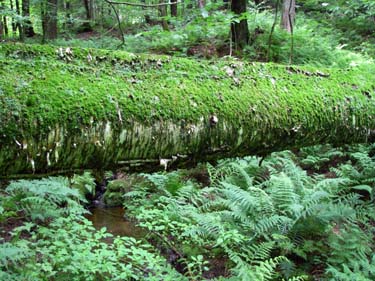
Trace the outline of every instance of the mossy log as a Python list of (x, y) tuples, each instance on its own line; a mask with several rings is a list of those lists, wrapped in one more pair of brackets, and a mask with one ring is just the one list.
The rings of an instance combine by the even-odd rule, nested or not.
[(228, 157), (267, 153), (278, 150), (324, 143), (341, 144), (373, 141), (375, 134), (375, 67), (371, 64), (342, 69), (326, 69), (245, 62), (233, 59), (214, 61), (201, 61), (163, 56), (129, 54), (124, 52), (16, 44), (1, 44), (0, 52), (0, 176), (6, 177), (14, 174), (33, 173), (91, 168), (105, 169), (117, 166), (155, 166), (182, 162), (186, 163)]

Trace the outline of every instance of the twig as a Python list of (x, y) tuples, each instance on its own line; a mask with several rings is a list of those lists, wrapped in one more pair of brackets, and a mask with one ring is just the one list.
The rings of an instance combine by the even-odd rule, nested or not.
[(130, 6), (143, 7), (147, 8), (148, 7), (150, 8), (164, 6), (172, 5), (182, 3), (181, 1), (171, 2), (166, 3), (150, 4), (137, 3), (127, 2), (120, 2), (108, 0), (105, 0), (107, 3), (115, 5), (126, 5)]
[(110, 5), (114, 12), (116, 16), (118, 24), (119, 30), (121, 34), (122, 43), (118, 46), (116, 47), (118, 48), (125, 45), (125, 42), (124, 33), (121, 26), (121, 23), (119, 15), (113, 4), (115, 4), (111, 1), (107, 0), (104, 1), (106, 2)]
[(294, 44), (294, 22), (292, 21), (291, 14), (292, 5), (294, 0), (291, 0), (290, 3), (288, 11), (288, 18), (291, 30), (291, 44), (290, 51), (289, 64), (292, 64), (293, 62)]
[(269, 62), (270, 60), (270, 53), (272, 37), (277, 21), (278, 13), (278, 11), (280, 0), (277, 0), (276, 4), (275, 15), (274, 21), (270, 32), (268, 43), (267, 58)]

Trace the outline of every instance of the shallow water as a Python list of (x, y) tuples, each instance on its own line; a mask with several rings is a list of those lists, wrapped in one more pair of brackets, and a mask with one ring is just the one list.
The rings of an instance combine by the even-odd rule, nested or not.
[(99, 230), (103, 227), (106, 227), (108, 232), (115, 236), (119, 235), (120, 236), (127, 236), (137, 238), (142, 238), (144, 235), (144, 231), (138, 227), (136, 227), (134, 223), (129, 221), (125, 220), (124, 215), (124, 209), (121, 207), (106, 208), (100, 207), (90, 208), (91, 215), (87, 215), (86, 218), (90, 220), (95, 228)]

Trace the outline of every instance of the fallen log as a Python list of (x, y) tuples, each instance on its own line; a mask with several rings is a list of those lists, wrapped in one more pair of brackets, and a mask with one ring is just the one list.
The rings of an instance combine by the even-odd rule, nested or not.
[(60, 48), (40, 45), (2, 44), (0, 48), (0, 176), (5, 177), (16, 174), (56, 172), (87, 168), (106, 169), (121, 166), (137, 167), (154, 166), (203, 161), (226, 157), (261, 154), (288, 148), (327, 143), (337, 145), (374, 141), (375, 132), (375, 65), (369, 64), (343, 69), (329, 69), (246, 62), (233, 59), (213, 61), (196, 61), (190, 59), (151, 55), (135, 55), (124, 52), (75, 48)]

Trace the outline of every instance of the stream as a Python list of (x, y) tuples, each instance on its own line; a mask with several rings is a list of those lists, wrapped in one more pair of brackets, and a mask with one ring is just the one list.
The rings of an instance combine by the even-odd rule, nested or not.
[(86, 214), (86, 218), (92, 222), (94, 227), (99, 230), (103, 227), (106, 227), (108, 232), (115, 236), (124, 236), (133, 237), (138, 239), (144, 237), (144, 231), (140, 228), (136, 226), (134, 222), (129, 221), (124, 218), (124, 209), (121, 207), (115, 207), (107, 208), (100, 206), (96, 206), (88, 210), (92, 213), (87, 215)]

